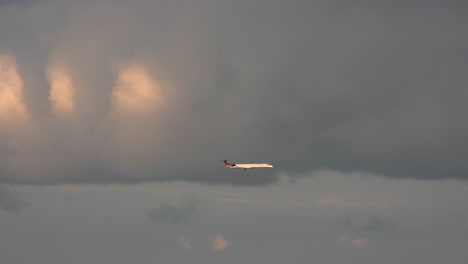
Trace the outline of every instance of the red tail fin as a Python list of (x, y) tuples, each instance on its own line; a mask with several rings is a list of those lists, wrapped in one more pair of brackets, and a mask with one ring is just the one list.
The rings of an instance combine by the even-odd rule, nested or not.
[(227, 161), (229, 160), (223, 160), (223, 161), (225, 165), (229, 165), (231, 164)]

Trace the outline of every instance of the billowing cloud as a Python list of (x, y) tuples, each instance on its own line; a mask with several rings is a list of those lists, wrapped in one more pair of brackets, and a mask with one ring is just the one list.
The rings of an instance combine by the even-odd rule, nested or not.
[[(71, 1), (28, 1), (16, 6), (12, 1), (0, 6), (1, 60), (0, 101), (0, 133), (24, 122), (35, 125), (20, 129), (27, 136), (15, 138), (16, 143), (0, 150), (0, 182), (40, 184), (132, 182), (178, 180), (197, 182), (263, 185), (274, 182), (278, 171), (293, 175), (324, 168), (350, 173), (356, 171), (396, 178), (437, 179), (467, 179), (468, 127), (465, 117), (468, 79), (465, 70), (468, 66), (462, 55), (467, 53), (465, 28), (468, 16), (465, 9), (444, 1), (435, 1), (418, 7), (407, 1), (332, 1), (261, 1), (256, 4), (208, 0), (180, 1)], [(241, 162), (270, 162), (275, 170), (245, 172), (256, 177), (239, 177), (239, 172), (226, 170), (219, 161), (226, 158)], [(65, 123), (56, 122), (50, 115), (72, 113), (80, 117)], [(37, 143), (33, 149), (20, 138), (35, 138)], [(321, 203), (340, 204), (339, 197)], [(0, 138), (2, 147), (11, 139)]]
[(223, 251), (227, 248), (230, 243), (230, 242), (225, 239), (222, 235), (218, 234), (216, 234), (213, 239), (212, 242), (212, 250), (215, 251)]
[(69, 73), (63, 68), (59, 66), (51, 66), (47, 71), (47, 75), (49, 80), (50, 86), (49, 100), (51, 104), (52, 111), (59, 116), (70, 115), (75, 109), (75, 89), (73, 85), (72, 79)]
[(147, 69), (141, 65), (135, 64), (123, 66), (119, 71), (117, 81), (112, 93), (112, 99), (113, 109), (117, 112), (129, 114), (140, 114), (149, 113), (155, 111), (161, 101), (160, 88), (157, 83), (149, 74)]
[(8, 129), (8, 127), (15, 126), (24, 122), (29, 119), (29, 115), (27, 107), (25, 104), (23, 96), (23, 80), (18, 71), (15, 58), (11, 53), (4, 53), (0, 55), (0, 123), (3, 131), (4, 129)]
[(42, 166), (36, 151), (38, 142), (41, 137), (41, 133), (34, 124), (33, 118), (25, 100), (24, 81), (19, 71), (15, 57), (12, 53), (0, 53), (0, 179), (6, 177), (14, 178), (19, 180), (18, 174), (26, 174), (30, 176)]

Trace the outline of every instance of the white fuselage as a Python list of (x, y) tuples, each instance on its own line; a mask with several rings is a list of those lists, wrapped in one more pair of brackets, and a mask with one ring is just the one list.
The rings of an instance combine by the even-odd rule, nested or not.
[(236, 164), (226, 165), (226, 167), (233, 168), (245, 169), (258, 168), (272, 168), (273, 166), (269, 164), (265, 163), (261, 163), (259, 164)]

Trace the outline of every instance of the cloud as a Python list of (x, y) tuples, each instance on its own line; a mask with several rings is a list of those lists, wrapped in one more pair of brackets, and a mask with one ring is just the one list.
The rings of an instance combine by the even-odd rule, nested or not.
[(195, 218), (198, 213), (195, 203), (185, 203), (187, 204), (176, 205), (164, 204), (158, 208), (151, 211), (148, 215), (149, 219), (161, 224), (172, 224), (178, 225), (182, 224), (183, 225), (192, 223), (195, 219)]
[(122, 66), (119, 72), (117, 81), (112, 92), (112, 103), (114, 111), (130, 114), (138, 114), (151, 112), (155, 110), (160, 102), (160, 89), (155, 81), (149, 74), (147, 69), (144, 66), (136, 64)]
[(248, 199), (236, 198), (220, 198), (219, 201), (229, 203), (247, 203), (249, 202)]
[(0, 121), (4, 131), (5, 127), (16, 126), (29, 119), (29, 115), (27, 107), (25, 104), (23, 96), (23, 80), (17, 69), (16, 61), (13, 54), (8, 53), (0, 54)]
[(365, 246), (370, 242), (365, 238), (360, 237), (350, 238), (346, 235), (342, 235), (338, 237), (337, 242), (338, 243), (344, 245), (350, 245), (356, 247), (361, 247)]
[(192, 246), (187, 237), (180, 235), (178, 238), (179, 245), (183, 248), (187, 250), (192, 250)]
[(222, 235), (218, 234), (216, 234), (212, 241), (212, 250), (215, 251), (223, 251), (227, 248), (230, 243), (230, 242), (225, 239)]
[(337, 219), (337, 223), (342, 227), (349, 231), (362, 232), (383, 232), (392, 230), (396, 227), (392, 221), (376, 216), (372, 216), (359, 220), (354, 220), (349, 217), (344, 217)]
[(377, 217), (373, 216), (375, 217), (369, 217), (363, 224), (359, 226), (359, 229), (364, 232), (380, 232), (393, 229), (394, 227), (393, 223), (390, 221)]
[[(294, 1), (262, 0), (255, 6), (242, 2), (196, 0), (188, 2), (135, 0), (131, 2), (103, 0), (91, 1), (25, 1), (19, 8), (13, 1), (0, 5), (0, 32), (17, 32), (3, 35), (1, 43), (0, 120), (1, 145), (0, 182), (32, 184), (137, 182), (179, 180), (214, 184), (265, 185), (276, 181), (275, 172), (280, 171), (293, 175), (324, 168), (345, 172), (359, 171), (396, 178), (437, 179), (468, 179), (468, 165), (463, 157), (468, 156), (468, 125), (465, 121), (467, 89), (466, 60), (461, 59), (468, 49), (464, 26), (467, 22), (465, 11), (446, 1), (434, 1), (420, 8), (407, 1), (396, 1), (389, 9), (385, 1)], [(250, 171), (256, 177), (240, 177), (238, 172), (226, 170), (220, 162), (224, 157), (243, 162), (270, 162), (276, 167), (271, 171)], [(69, 122), (57, 122), (50, 116), (58, 113)], [(25, 138), (36, 138), (39, 143), (32, 148)], [(4, 148), (14, 135), (16, 143)], [(80, 118), (70, 118), (63, 113), (72, 113)], [(20, 137), (15, 134), (19, 131), (26, 135)]]
[(364, 238), (360, 238), (361, 237), (351, 240), (351, 244), (354, 246), (356, 246), (360, 247), (364, 246), (368, 244), (368, 240)]
[(50, 83), (50, 87), (49, 100), (51, 104), (52, 111), (58, 116), (62, 116), (71, 114), (75, 109), (75, 103), (74, 99), (75, 95), (75, 91), (70, 74), (67, 73), (66, 70), (59, 66), (54, 65), (50, 67), (47, 72), (47, 75)]
[(344, 235), (340, 235), (337, 240), (337, 243), (342, 244), (347, 244), (348, 242), (348, 237)]
[(249, 202), (248, 199), (243, 198), (239, 197), (239, 195), (233, 193), (229, 193), (224, 196), (226, 197), (220, 198), (217, 200), (223, 202), (228, 203), (247, 203)]
[(374, 207), (383, 208), (387, 208), (391, 207), (391, 204), (387, 203), (377, 203), (369, 201), (364, 200), (360, 200), (344, 199), (338, 196), (329, 196), (320, 198), (317, 203), (319, 206), (334, 207), (345, 207), (366, 208)]
[(15, 214), (18, 214), (20, 211), (24, 206), (24, 202), (23, 202), (14, 196), (6, 189), (2, 186), (0, 184), (0, 209), (1, 209), (7, 212)]

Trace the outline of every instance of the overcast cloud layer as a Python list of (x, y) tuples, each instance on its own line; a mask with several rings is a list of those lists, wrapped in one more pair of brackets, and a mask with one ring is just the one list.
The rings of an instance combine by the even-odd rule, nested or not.
[(468, 123), (466, 119), (468, 86), (468, 9), (464, 1), (343, 1), (223, 1), (207, 0), (185, 1), (65, 1), (45, 0), (41, 1), (0, 1), (0, 182), (29, 184), (160, 181), (177, 180), (241, 184), (263, 184), (276, 180), (268, 172), (254, 177), (238, 177), (238, 172), (224, 170), (221, 159), (229, 159), (236, 162), (271, 162), (280, 172), (297, 173), (323, 168), (374, 173), (390, 177), (427, 179), (468, 178)]
[[(397, 180), (381, 177), (362, 177), (358, 175), (323, 171), (307, 178), (297, 179), (295, 185), (282, 176), (277, 183), (260, 188), (226, 185), (215, 186), (182, 182), (159, 183), (90, 185), (18, 186), (9, 189), (28, 203), (17, 215), (0, 210), (1, 229), (0, 246), (0, 263), (70, 264), (95, 263), (105, 264), (142, 263), (185, 263), (204, 264), (225, 263), (229, 264), (248, 263), (268, 264), (293, 263), (336, 263), (385, 264), (404, 263), (427, 264), (466, 264), (468, 243), (468, 188), (457, 180), (433, 181), (409, 180)], [(196, 221), (186, 221), (194, 216), (196, 211)]]

